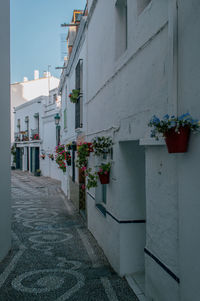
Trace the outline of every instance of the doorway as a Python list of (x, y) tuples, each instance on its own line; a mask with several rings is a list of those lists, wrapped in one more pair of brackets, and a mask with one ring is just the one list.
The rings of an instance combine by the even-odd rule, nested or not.
[(122, 274), (131, 275), (140, 288), (142, 292), (144, 291), (145, 277), (145, 262), (144, 251), (146, 240), (146, 200), (145, 177), (145, 149), (139, 145), (139, 141), (126, 141), (124, 142), (120, 142), (119, 153), (119, 166), (120, 188), (120, 200), (121, 198), (120, 207), (120, 216), (127, 222), (121, 225), (121, 237), (120, 241), (121, 251), (121, 268)]

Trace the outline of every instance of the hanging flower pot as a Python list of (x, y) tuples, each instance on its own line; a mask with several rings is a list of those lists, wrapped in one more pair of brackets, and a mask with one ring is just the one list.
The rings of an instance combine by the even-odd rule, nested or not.
[(103, 174), (99, 172), (98, 173), (98, 174), (101, 184), (109, 184), (109, 179), (110, 173), (108, 172)]
[(162, 134), (165, 139), (169, 153), (182, 153), (187, 152), (188, 143), (190, 134), (190, 132), (200, 132), (200, 121), (198, 120), (193, 119), (189, 113), (187, 113), (178, 117), (172, 116), (170, 117), (168, 114), (164, 116), (162, 120), (161, 120), (156, 116), (154, 115), (150, 121), (148, 125), (153, 128), (151, 131), (151, 137), (153, 137), (157, 140), (159, 139), (159, 135)]
[(99, 167), (99, 171), (97, 172), (100, 180), (101, 184), (108, 184), (109, 182), (110, 171), (111, 167), (111, 163), (109, 161), (108, 163), (104, 164), (106, 163), (102, 163)]
[(182, 153), (187, 152), (189, 138), (190, 132), (190, 128), (186, 126), (187, 127), (180, 127), (177, 132), (176, 130), (175, 132), (175, 128), (170, 129), (170, 130), (165, 133), (165, 139), (169, 154), (170, 153)]

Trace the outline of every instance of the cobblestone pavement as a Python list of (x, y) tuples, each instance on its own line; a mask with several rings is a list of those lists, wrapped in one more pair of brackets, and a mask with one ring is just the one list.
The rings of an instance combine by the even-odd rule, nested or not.
[(86, 228), (81, 218), (70, 203), (71, 202), (67, 202), (60, 188), (59, 182), (45, 177), (36, 177), (20, 171), (13, 171), (12, 176), (12, 200), (13, 212), (12, 235), (13, 239), (12, 244), (12, 248), (8, 256), (0, 265), (0, 301), (62, 301), (66, 300), (77, 301), (133, 301), (138, 300), (130, 288), (125, 280), (117, 276), (108, 263), (103, 253), (90, 233)]

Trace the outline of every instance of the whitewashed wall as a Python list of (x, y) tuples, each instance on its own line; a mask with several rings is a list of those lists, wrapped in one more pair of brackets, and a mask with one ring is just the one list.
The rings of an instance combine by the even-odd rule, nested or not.
[[(63, 83), (61, 91), (61, 99), (62, 121), (61, 144), (65, 144), (69, 143), (73, 141), (77, 141), (78, 137), (82, 136), (84, 138), (86, 130), (87, 119), (86, 114), (86, 102), (87, 92), (86, 88), (87, 80), (87, 53), (86, 34), (84, 30), (82, 36), (77, 35), (68, 65), (67, 74), (63, 78)], [(75, 70), (80, 58), (83, 60), (83, 127), (79, 129), (75, 129), (75, 104), (70, 102), (69, 95), (74, 88), (75, 90)], [(67, 168), (67, 172), (64, 178), (61, 174), (62, 188), (66, 195), (70, 198), (69, 180), (69, 176), (72, 177), (72, 168), (68, 166)], [(64, 128), (64, 112), (65, 108), (67, 113), (67, 121), (66, 128)], [(76, 186), (78, 183), (78, 168), (75, 168), (75, 180)], [(80, 26), (84, 26), (86, 20), (83, 20)]]
[[(200, 162), (199, 158), (200, 142), (200, 135), (191, 135), (188, 153), (179, 156), (178, 161), (179, 168), (178, 173), (179, 183), (178, 187), (179, 201), (179, 228), (180, 238), (179, 257), (181, 279), (180, 277), (181, 294), (180, 299), (183, 301), (190, 300), (199, 301), (200, 289), (199, 283), (200, 275), (200, 264), (199, 253), (200, 245), (199, 230), (200, 226), (199, 179)], [(178, 1), (179, 13), (179, 52), (178, 71), (179, 85), (178, 110), (180, 114), (184, 112), (189, 111), (194, 118), (200, 119), (200, 87), (199, 83), (200, 71), (199, 49), (200, 45), (200, 34), (199, 36), (200, 21), (199, 17), (200, 11), (200, 3), (196, 0), (188, 1)]]
[(0, 151), (0, 164), (1, 168), (0, 185), (0, 251), (0, 261), (5, 257), (9, 250), (11, 246), (11, 231), (10, 227), (11, 221), (10, 208), (11, 204), (10, 199), (10, 116), (10, 93), (9, 89), (10, 79), (10, 56), (9, 58), (10, 50), (10, 22), (9, 1), (0, 1), (0, 15), (1, 25), (0, 29), (1, 49), (0, 63), (1, 69), (1, 78), (0, 82), (1, 98), (0, 123), (1, 146)]
[(14, 113), (13, 115), (14, 108), (26, 102), (38, 97), (42, 95), (44, 96), (48, 96), (50, 90), (57, 88), (57, 87), (59, 83), (59, 79), (52, 76), (48, 77), (50, 78), (45, 77), (33, 80), (11, 84), (11, 142), (15, 141), (14, 140)]
[[(149, 131), (147, 124), (153, 114), (163, 115), (167, 111), (168, 80), (168, 1), (152, 1), (148, 7), (138, 16), (136, 1), (128, 1), (128, 46), (126, 50), (120, 57), (116, 57), (116, 50), (121, 42), (116, 29), (116, 14), (115, 1), (98, 1), (88, 28), (88, 97), (87, 101), (88, 109), (88, 140), (97, 135), (111, 135), (115, 143), (114, 148), (114, 161), (111, 174), (112, 181), (108, 186), (106, 210), (113, 214), (119, 221), (136, 220), (145, 220), (145, 188), (144, 184), (145, 170), (144, 148), (139, 147), (139, 138), (149, 137)], [(89, 228), (104, 250), (109, 260), (117, 272), (122, 275), (142, 271), (144, 267), (145, 225), (132, 223), (128, 224), (118, 223), (109, 217), (100, 217), (92, 200), (88, 195), (88, 224)], [(138, 187), (137, 175), (141, 171), (141, 183)], [(129, 145), (126, 141), (132, 141)]]

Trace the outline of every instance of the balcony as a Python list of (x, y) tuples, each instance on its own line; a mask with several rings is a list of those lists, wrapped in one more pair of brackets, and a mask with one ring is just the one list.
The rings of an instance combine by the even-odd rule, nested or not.
[(19, 131), (21, 132), (16, 132), (14, 135), (15, 138), (15, 142), (18, 142), (29, 141), (29, 135), (28, 131)]

